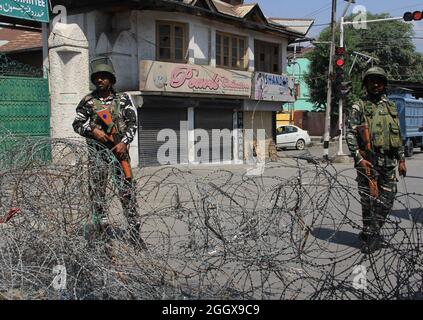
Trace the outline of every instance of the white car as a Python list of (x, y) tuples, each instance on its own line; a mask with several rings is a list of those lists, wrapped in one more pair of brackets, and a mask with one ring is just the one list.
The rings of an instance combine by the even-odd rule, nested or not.
[(277, 128), (277, 148), (284, 148), (293, 147), (299, 150), (303, 150), (311, 144), (311, 139), (307, 131), (303, 130), (297, 126), (291, 125), (282, 126)]

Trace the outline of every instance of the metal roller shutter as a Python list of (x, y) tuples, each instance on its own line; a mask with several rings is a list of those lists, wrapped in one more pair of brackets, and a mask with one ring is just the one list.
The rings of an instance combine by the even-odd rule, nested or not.
[(141, 167), (152, 166), (156, 166), (160, 165), (157, 158), (158, 150), (165, 142), (159, 142), (157, 139), (159, 132), (164, 129), (173, 129), (177, 134), (178, 139), (177, 144), (177, 155), (171, 159), (173, 163), (180, 163), (180, 152), (181, 154), (180, 145), (180, 121), (187, 121), (187, 108), (158, 108), (157, 106), (154, 108), (142, 108), (138, 109), (139, 135), (139, 161)]
[[(214, 163), (225, 161), (229, 161), (233, 160), (233, 140), (232, 138), (228, 141), (224, 139), (221, 139), (220, 148), (220, 158), (213, 157), (212, 142), (212, 130), (217, 129), (221, 130), (226, 129), (230, 130), (231, 134), (233, 129), (233, 109), (201, 108), (196, 108), (194, 112), (195, 129), (202, 129), (206, 130), (209, 136), (209, 162)], [(195, 155), (197, 162), (201, 156), (201, 150)], [(195, 138), (196, 143), (201, 139)]]

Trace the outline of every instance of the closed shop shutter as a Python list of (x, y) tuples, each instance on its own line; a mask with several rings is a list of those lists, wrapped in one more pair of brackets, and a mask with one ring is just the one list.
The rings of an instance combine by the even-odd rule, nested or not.
[(160, 131), (164, 129), (171, 129), (175, 131), (177, 135), (177, 154), (172, 153), (168, 154), (173, 157), (170, 159), (172, 164), (180, 163), (181, 156), (180, 121), (187, 121), (187, 108), (163, 108), (156, 106), (153, 108), (142, 108), (138, 109), (139, 135), (139, 161), (141, 167), (162, 165), (158, 161), (157, 157), (159, 149), (165, 142), (157, 141), (157, 138)]
[[(203, 129), (208, 132), (209, 142), (209, 149), (208, 156), (209, 162), (214, 163), (233, 160), (233, 141), (232, 137), (233, 123), (233, 109), (201, 108), (196, 108), (194, 112), (195, 129)], [(231, 133), (231, 139), (220, 139), (220, 157), (213, 156), (212, 129), (220, 129), (218, 130), (228, 129)], [(196, 161), (201, 162), (202, 157), (201, 150), (196, 149), (196, 156), (195, 154)], [(196, 144), (200, 139), (196, 137)]]

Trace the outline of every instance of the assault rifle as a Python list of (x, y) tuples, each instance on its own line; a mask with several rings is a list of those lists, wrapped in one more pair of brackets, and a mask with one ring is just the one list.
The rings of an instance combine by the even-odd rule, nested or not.
[[(107, 138), (112, 145), (115, 146), (120, 142), (117, 136), (118, 134), (116, 126), (113, 121), (110, 111), (107, 108), (96, 112), (98, 116), (106, 127), (106, 132)], [(126, 179), (128, 180), (132, 179), (132, 174), (130, 164), (127, 160), (117, 157), (119, 161)], [(117, 156), (115, 152), (114, 152), (116, 156)]]
[[(374, 166), (374, 154), (372, 149), (370, 135), (370, 131), (368, 125), (364, 123), (364, 125), (357, 126), (357, 130), (361, 138), (361, 140), (364, 146), (364, 150), (359, 150), (360, 154), (364, 159), (368, 161)], [(376, 199), (379, 198), (379, 191), (376, 177), (371, 168), (366, 167), (365, 174), (368, 178), (369, 184), (370, 195)]]

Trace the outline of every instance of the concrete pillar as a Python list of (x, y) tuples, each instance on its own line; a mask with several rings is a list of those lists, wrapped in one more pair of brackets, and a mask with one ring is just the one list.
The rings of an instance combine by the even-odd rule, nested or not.
[(216, 30), (215, 28), (211, 28), (211, 48), (210, 57), (211, 59), (210, 63), (211, 67), (216, 67)]
[[(139, 167), (140, 163), (139, 162), (139, 133), (137, 130), (137, 132), (132, 143), (130, 144), (129, 153), (131, 160), (131, 164), (132, 168), (134, 168)], [(137, 115), (137, 120), (139, 125), (138, 115), (139, 116), (138, 112), (138, 108), (142, 106), (143, 102), (142, 96), (139, 95), (138, 92), (126, 92), (130, 98), (135, 111)], [(140, 130), (140, 128), (138, 125), (138, 130)]]
[(188, 38), (189, 42), (188, 47), (188, 60), (189, 64), (195, 64), (195, 39), (194, 28), (194, 24), (191, 23), (189, 27)]
[(255, 72), (255, 40), (253, 36), (249, 36), (248, 39), (248, 48), (247, 52), (248, 60), (248, 71), (251, 72)]
[(240, 117), (242, 118), (242, 112), (238, 112), (237, 110), (234, 110), (233, 117), (233, 154), (234, 164), (242, 164), (244, 160), (244, 154), (243, 147), (244, 149), (243, 140), (243, 136), (242, 119), (240, 119)]
[(188, 162), (190, 163), (194, 163), (195, 161), (195, 136), (194, 117), (194, 113), (195, 111), (193, 107), (189, 107), (188, 110)]
[(281, 55), (281, 59), (282, 73), (287, 73), (287, 63), (288, 59), (287, 52), (288, 43), (287, 40), (283, 40), (282, 44)]
[(75, 110), (79, 102), (85, 95), (89, 93), (89, 59), (88, 42), (83, 32), (77, 24), (68, 24), (56, 23), (49, 38), (49, 48), (50, 70), (49, 76), (51, 92), (51, 134), (52, 138), (59, 138), (80, 137), (73, 131), (72, 124), (76, 114)]

